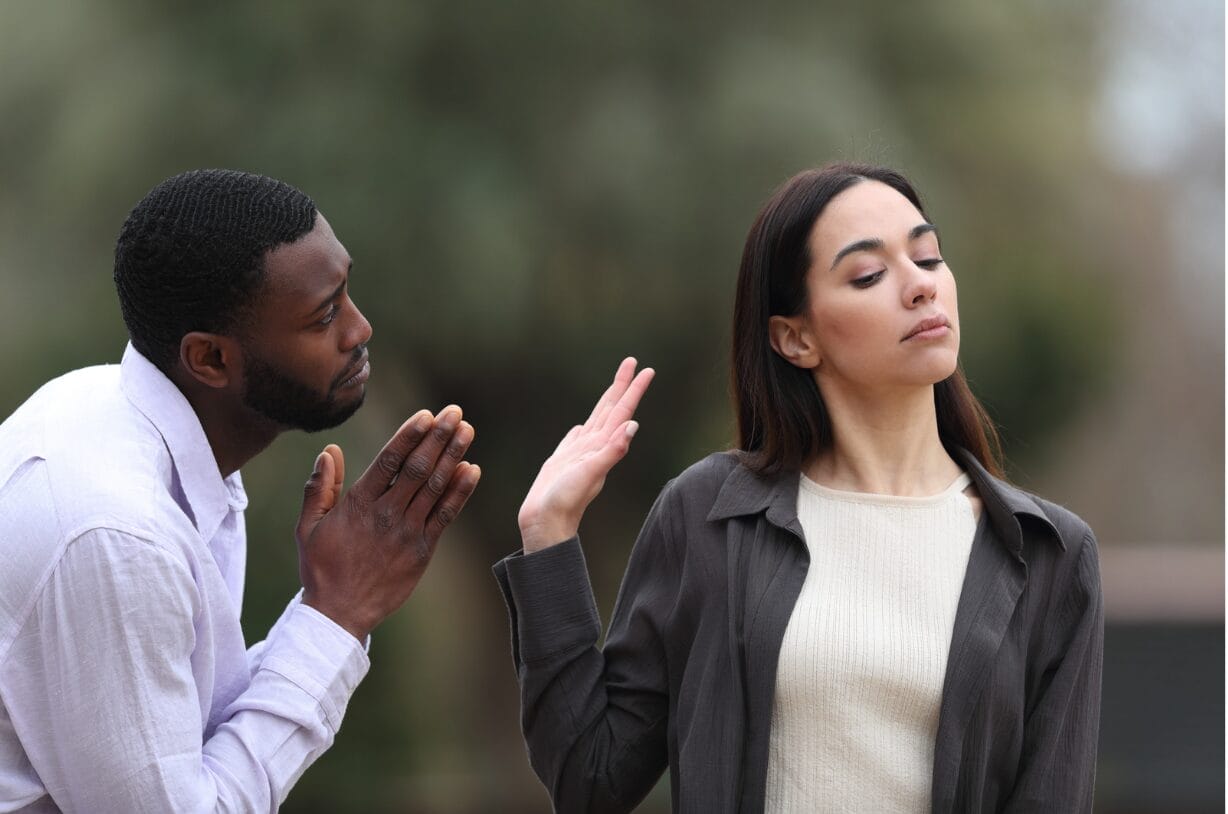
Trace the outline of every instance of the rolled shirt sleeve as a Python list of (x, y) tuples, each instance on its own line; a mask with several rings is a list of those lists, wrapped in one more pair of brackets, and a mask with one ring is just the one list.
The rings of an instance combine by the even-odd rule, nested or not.
[[(203, 623), (206, 601), (188, 564), (157, 542), (112, 529), (92, 529), (72, 540), (37, 596), (27, 621), (0, 666), (0, 696), (31, 765), (57, 806), (68, 812), (275, 811), (303, 771), (332, 743), (351, 695), (370, 667), (363, 645), (326, 617), (294, 601), (262, 645), (228, 663), (213, 639), (220, 632)], [(234, 699), (221, 709), (211, 703), (219, 694)]]

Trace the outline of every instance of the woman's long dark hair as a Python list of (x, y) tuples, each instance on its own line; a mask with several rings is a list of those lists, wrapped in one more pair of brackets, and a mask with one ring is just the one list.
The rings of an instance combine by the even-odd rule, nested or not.
[[(747, 237), (739, 271), (733, 322), (732, 383), (741, 449), (750, 468), (762, 473), (801, 468), (805, 462), (832, 444), (832, 429), (829, 416), (811, 372), (791, 364), (776, 352), (769, 341), (768, 321), (772, 315), (794, 316), (807, 305), (806, 275), (810, 267), (809, 236), (824, 208), (838, 193), (863, 180), (880, 181), (901, 193), (925, 216), (918, 192), (904, 176), (892, 170), (870, 165), (837, 163), (798, 174), (784, 183), (761, 210)], [(934, 386), (939, 437), (947, 448), (961, 447), (970, 451), (985, 468), (998, 477), (1002, 476), (1000, 439), (988, 414), (970, 390), (961, 368)]]

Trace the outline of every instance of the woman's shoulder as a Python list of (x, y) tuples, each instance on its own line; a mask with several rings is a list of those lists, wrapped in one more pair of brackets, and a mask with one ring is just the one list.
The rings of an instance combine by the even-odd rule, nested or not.
[(962, 463), (975, 484), (982, 500), (989, 499), (999, 510), (998, 523), (1013, 515), (1026, 537), (1047, 538), (1063, 551), (1077, 551), (1089, 544), (1095, 548), (1095, 538), (1088, 523), (1070, 509), (989, 473), (982, 464), (966, 451), (961, 451)]
[(745, 463), (745, 453), (738, 448), (712, 453), (692, 464), (668, 482), (662, 494), (671, 499), (684, 500), (689, 504), (702, 504), (711, 507), (723, 494), (750, 492), (767, 494), (775, 487), (775, 478), (758, 475)]
[(741, 452), (736, 450), (728, 450), (712, 453), (693, 463), (672, 479), (666, 487), (692, 494), (710, 493), (714, 496), (720, 490), (731, 473), (741, 465)]
[(716, 502), (730, 477), (741, 465), (740, 454), (736, 449), (712, 453), (693, 463), (668, 481), (661, 491), (657, 501), (658, 508), (670, 514), (684, 514), (688, 516), (697, 516), (702, 519)]
[(1025, 492), (1040, 510), (1057, 533), (1064, 547), (1068, 549), (1080, 547), (1089, 539), (1094, 543), (1094, 536), (1090, 526), (1085, 520), (1073, 511), (1057, 503), (1030, 492)]
[(993, 485), (1000, 489), (1018, 525), (1019, 545), (1018, 555), (1027, 563), (1030, 570), (1030, 582), (1037, 584), (1065, 585), (1078, 584), (1089, 595), (1099, 591), (1099, 546), (1090, 525), (1073, 511), (1062, 505), (1016, 486), (998, 481)]
[(759, 473), (750, 466), (743, 451), (734, 449), (711, 454), (693, 464), (668, 483), (658, 499), (658, 507), (673, 515), (683, 515), (691, 522), (716, 524), (734, 517), (754, 515), (784, 501), (796, 500), (797, 475), (782, 471), (769, 474)]
[(693, 463), (667, 482), (660, 492), (646, 519), (643, 533), (637, 546), (652, 545), (662, 541), (675, 561), (701, 556), (715, 555), (724, 539), (723, 526), (714, 515), (731, 490), (737, 492), (738, 480), (749, 472), (742, 465), (739, 451), (732, 450), (712, 453)]
[(1098, 544), (1089, 524), (1073, 511), (1064, 506), (989, 474), (970, 462), (968, 469), (975, 482), (992, 524), (998, 532), (997, 538), (1018, 559), (1025, 563), (1030, 594), (1034, 601), (1044, 603), (1058, 602), (1090, 607), (1100, 594), (1099, 559)]
[(1009, 503), (1016, 517), (1025, 521), (1020, 525), (1025, 534), (1030, 528), (1037, 535), (1051, 537), (1061, 550), (1078, 551), (1087, 544), (1095, 547), (1095, 538), (1088, 523), (1073, 511), (1053, 501), (1011, 484), (1002, 484), (1003, 491), (1010, 495)]

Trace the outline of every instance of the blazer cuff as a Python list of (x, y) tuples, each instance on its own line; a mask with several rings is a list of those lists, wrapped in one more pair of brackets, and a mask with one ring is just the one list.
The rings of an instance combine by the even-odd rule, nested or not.
[(530, 555), (519, 551), (494, 564), (493, 571), (502, 591), (511, 617), (513, 655), (518, 665), (545, 660), (559, 653), (595, 645), (600, 635), (600, 619), (579, 538), (575, 536), (564, 542)]

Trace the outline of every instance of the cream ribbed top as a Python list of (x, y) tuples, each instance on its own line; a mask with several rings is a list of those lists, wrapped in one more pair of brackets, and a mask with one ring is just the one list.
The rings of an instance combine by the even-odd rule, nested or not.
[(832, 490), (801, 476), (797, 511), (812, 561), (783, 638), (774, 697), (765, 811), (769, 814), (788, 812), (924, 812), (929, 810), (934, 747), (941, 697), (955, 614), (976, 524), (970, 501), (962, 492), (971, 482), (965, 473), (938, 496), (902, 497)]

